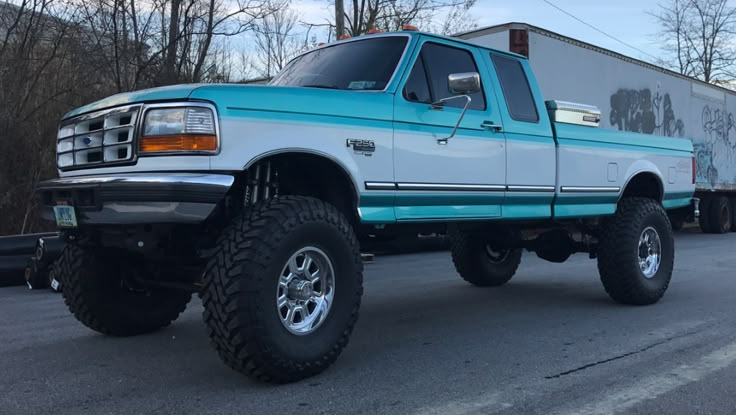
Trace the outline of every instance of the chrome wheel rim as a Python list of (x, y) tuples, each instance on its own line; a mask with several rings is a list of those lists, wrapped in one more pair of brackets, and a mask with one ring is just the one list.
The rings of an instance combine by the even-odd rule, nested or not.
[(276, 304), (277, 312), (282, 323), (289, 332), (298, 335), (306, 335), (315, 331), (326, 319), (333, 303), (335, 286), (334, 269), (328, 256), (321, 250), (312, 246), (303, 248), (291, 255), (280, 274), (276, 295)]
[(486, 252), (487, 256), (491, 262), (498, 264), (503, 262), (507, 259), (510, 254), (511, 250), (504, 250), (496, 251), (498, 250), (493, 250), (490, 246), (486, 245)]
[(639, 253), (638, 257), (640, 269), (645, 278), (652, 278), (657, 272), (660, 266), (661, 260), (661, 240), (656, 230), (652, 227), (648, 227), (642, 231), (640, 236), (638, 248)]

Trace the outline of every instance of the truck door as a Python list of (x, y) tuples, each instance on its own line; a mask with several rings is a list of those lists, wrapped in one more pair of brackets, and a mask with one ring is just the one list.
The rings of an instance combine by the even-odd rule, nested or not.
[(536, 218), (551, 217), (552, 213), (551, 206), (555, 195), (556, 177), (556, 146), (551, 125), (542, 96), (527, 60), (504, 54), (487, 52), (484, 57), (491, 70), (493, 86), (499, 91), (499, 99), (502, 103), (501, 115), (506, 139), (506, 169), (507, 191), (503, 209), (503, 218)]
[[(394, 111), (394, 172), (397, 189), (395, 214), (398, 220), (489, 218), (500, 216), (505, 190), (506, 163), (501, 118), (493, 88), (488, 80), (487, 67), (479, 51), (471, 46), (464, 47), (455, 43), (423, 38), (417, 46), (395, 96)], [(481, 76), (482, 91), (470, 95), (472, 100), (454, 136), (444, 144), (442, 139), (450, 136), (459, 119), (467, 100), (457, 99), (450, 101), (441, 109), (433, 109), (431, 104), (451, 95), (448, 89), (448, 74), (477, 71)]]

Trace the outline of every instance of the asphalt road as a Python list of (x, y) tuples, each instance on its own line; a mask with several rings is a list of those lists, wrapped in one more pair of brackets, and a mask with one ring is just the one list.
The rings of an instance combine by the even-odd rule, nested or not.
[(579, 254), (563, 265), (550, 264), (527, 254), (516, 277), (504, 288), (476, 289), (456, 277), (447, 252), (381, 257), (366, 267), (365, 295), (359, 323), (347, 349), (327, 373), (296, 384), (275, 386), (253, 383), (222, 365), (208, 344), (198, 299), (172, 327), (151, 335), (120, 339), (95, 334), (78, 324), (65, 309), (61, 296), (47, 291), (33, 292), (20, 288), (0, 288), (0, 414), (320, 414), (324, 413), (407, 414), (604, 414), (616, 412), (635, 414), (736, 414), (736, 235), (679, 234), (677, 241), (676, 269), (670, 289), (659, 304), (646, 307), (621, 306), (610, 301), (599, 283), (595, 262)]

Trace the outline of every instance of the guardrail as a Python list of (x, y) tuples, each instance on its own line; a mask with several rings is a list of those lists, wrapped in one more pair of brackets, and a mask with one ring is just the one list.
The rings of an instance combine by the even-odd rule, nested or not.
[(58, 233), (35, 233), (0, 237), (0, 286), (10, 286), (27, 284), (30, 289), (37, 289), (50, 288), (55, 291), (60, 291), (60, 284), (56, 277), (55, 262), (61, 254), (65, 243), (59, 237)]

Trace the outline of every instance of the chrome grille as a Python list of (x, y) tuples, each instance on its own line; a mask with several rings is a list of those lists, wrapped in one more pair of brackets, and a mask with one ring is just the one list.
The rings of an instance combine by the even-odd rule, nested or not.
[(58, 131), (57, 142), (57, 166), (62, 170), (68, 170), (106, 165), (131, 163), (135, 158), (135, 148), (134, 144), (136, 129), (140, 111), (140, 106), (130, 106), (102, 111), (80, 116), (62, 124)]

